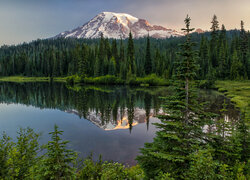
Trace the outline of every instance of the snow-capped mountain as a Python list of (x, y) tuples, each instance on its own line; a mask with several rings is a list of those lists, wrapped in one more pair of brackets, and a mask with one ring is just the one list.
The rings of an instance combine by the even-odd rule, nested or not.
[(143, 19), (140, 19), (124, 13), (102, 12), (84, 25), (70, 31), (63, 32), (55, 37), (62, 37), (66, 38), (70, 37), (75, 38), (99, 38), (102, 33), (105, 38), (113, 38), (118, 39), (123, 38), (128, 38), (130, 30), (134, 38), (138, 38), (147, 36), (148, 34), (152, 37), (157, 38), (165, 38), (173, 36), (182, 36), (183, 34), (174, 30), (165, 28), (161, 26), (153, 25), (149, 24), (149, 22)]

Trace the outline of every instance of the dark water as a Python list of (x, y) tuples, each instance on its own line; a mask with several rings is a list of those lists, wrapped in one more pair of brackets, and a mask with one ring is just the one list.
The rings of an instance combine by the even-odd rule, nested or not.
[[(25, 83), (21, 84), (15, 83), (0, 83), (0, 132), (4, 131), (10, 136), (14, 138), (18, 127), (31, 127), (37, 132), (43, 133), (40, 139), (41, 143), (46, 143), (49, 138), (48, 133), (52, 131), (55, 123), (64, 131), (63, 138), (70, 141), (69, 147), (79, 152), (84, 157), (88, 155), (92, 152), (95, 158), (102, 154), (103, 159), (116, 161), (132, 165), (137, 162), (133, 159), (139, 154), (139, 148), (143, 146), (145, 142), (152, 142), (156, 129), (152, 123), (160, 121), (155, 116), (162, 113), (160, 96), (166, 96), (170, 93), (166, 87), (148, 88), (139, 88), (108, 86), (88, 86), (71, 88), (67, 88), (66, 85), (59, 83)], [(225, 97), (214, 91), (200, 91), (200, 100), (209, 102), (208, 110), (216, 113), (220, 113)], [(225, 118), (231, 121), (237, 121), (239, 114), (230, 103), (226, 99), (228, 111)]]

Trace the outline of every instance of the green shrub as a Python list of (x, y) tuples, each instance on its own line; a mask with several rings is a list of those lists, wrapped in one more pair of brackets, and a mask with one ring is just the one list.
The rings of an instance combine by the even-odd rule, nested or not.
[(80, 169), (78, 173), (78, 179), (100, 179), (101, 177), (102, 166), (102, 162), (101, 155), (98, 162), (94, 162), (92, 158), (92, 155), (91, 155), (83, 161), (80, 167)]
[(215, 81), (213, 80), (200, 80), (198, 84), (198, 87), (204, 89), (211, 89), (215, 88)]
[(126, 168), (127, 174), (129, 178), (129, 179), (138, 180), (144, 179), (145, 176), (143, 171), (139, 165), (135, 165), (137, 166), (134, 166)]
[(113, 75), (108, 75), (104, 76), (101, 76), (93, 78), (93, 77), (84, 78), (84, 83), (89, 84), (114, 84), (112, 85), (117, 84), (124, 84), (124, 81), (117, 77)]
[(132, 180), (140, 180), (144, 178), (144, 175), (142, 170), (138, 165), (136, 166), (126, 168), (123, 164), (112, 162), (105, 161), (103, 162), (101, 156), (97, 162), (93, 161), (92, 156), (91, 154), (90, 156), (83, 161), (80, 167), (80, 169), (78, 173), (78, 179), (89, 180), (93, 179), (93, 180), (97, 179), (104, 180), (108, 179), (109, 180), (121, 180), (125, 179)]
[(192, 155), (191, 156), (192, 160), (190, 168), (186, 175), (186, 178), (191, 180), (192, 179), (203, 180), (207, 180), (216, 179), (216, 175), (215, 171), (217, 166), (215, 161), (213, 161), (213, 159), (209, 149), (207, 150), (200, 150)]
[(167, 80), (159, 77), (154, 74), (152, 74), (145, 77), (141, 77), (131, 76), (129, 77), (131, 78), (127, 79), (126, 84), (133, 85), (137, 85), (150, 86), (148, 85), (153, 86), (159, 86), (168, 85), (168, 84)]
[(70, 85), (73, 85), (74, 83), (74, 77), (72, 76), (70, 76), (66, 78), (66, 83)]

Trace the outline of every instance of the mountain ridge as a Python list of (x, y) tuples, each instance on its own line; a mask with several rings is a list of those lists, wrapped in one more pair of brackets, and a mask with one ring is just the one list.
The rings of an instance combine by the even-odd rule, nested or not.
[(89, 38), (87, 39), (100, 38), (102, 34), (106, 38), (123, 39), (128, 38), (130, 31), (134, 38), (140, 38), (149, 35), (150, 37), (163, 39), (162, 38), (176, 37), (183, 36), (183, 33), (179, 32), (175, 30), (169, 29), (159, 25), (151, 25), (147, 20), (138, 18), (126, 13), (102, 12), (83, 25), (76, 28), (70, 31), (66, 31), (59, 34), (55, 36), (55, 38), (60, 37), (67, 38), (71, 37), (72, 38)]

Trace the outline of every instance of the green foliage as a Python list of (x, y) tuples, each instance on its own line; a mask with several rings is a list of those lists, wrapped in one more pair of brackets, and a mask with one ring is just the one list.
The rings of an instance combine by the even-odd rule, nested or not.
[(83, 82), (89, 84), (124, 84), (124, 81), (118, 78), (113, 75), (105, 75), (107, 76), (102, 76), (93, 78), (89, 77), (90, 78), (84, 78)]
[(231, 101), (235, 103), (236, 107), (240, 108), (241, 112), (246, 112), (246, 119), (249, 120), (250, 118), (250, 102), (249, 92), (250, 94), (250, 81), (217, 81), (216, 83), (216, 87), (221, 91), (225, 93), (227, 97), (231, 98)]
[(74, 77), (70, 76), (66, 78), (66, 83), (70, 85), (74, 85)]
[[(185, 18), (186, 28), (182, 29), (186, 32), (186, 40), (181, 47), (181, 56), (176, 66), (177, 71), (174, 86), (173, 96), (167, 97), (163, 107), (165, 114), (160, 116), (161, 122), (154, 125), (159, 129), (152, 143), (146, 143), (144, 148), (141, 149), (141, 155), (136, 158), (145, 173), (147, 179), (158, 177), (164, 179), (170, 178), (183, 179), (245, 179), (248, 175), (248, 168), (244, 165), (248, 158), (246, 154), (248, 147), (247, 123), (243, 120), (247, 117), (243, 116), (239, 126), (227, 121), (225, 115), (227, 106), (225, 102), (221, 111), (222, 116), (218, 119), (209, 114), (204, 111), (204, 106), (197, 102), (193, 80), (195, 79), (197, 69), (196, 60), (197, 55), (193, 48), (194, 44), (189, 33), (192, 29), (189, 28), (190, 22), (190, 17)], [(214, 39), (217, 41), (217, 28), (214, 27)], [(214, 17), (214, 26), (217, 25), (216, 17)], [(206, 86), (207, 82), (203, 82), (199, 85)], [(204, 127), (209, 128), (208, 132), (204, 131)], [(241, 87), (237, 87), (237, 91), (241, 91)], [(249, 106), (246, 103), (243, 107)], [(241, 61), (233, 57), (234, 60)], [(217, 128), (211, 129), (212, 126)], [(239, 74), (240, 77), (240, 70), (238, 69)], [(212, 66), (217, 66), (216, 63)]]
[(38, 163), (37, 153), (39, 148), (38, 141), (38, 139), (39, 135), (35, 133), (32, 129), (29, 128), (25, 129), (20, 128), (18, 132), (17, 141), (16, 143), (12, 142), (10, 138), (5, 134), (3, 136), (0, 141), (0, 164), (1, 162), (0, 171), (0, 179), (25, 179), (30, 177), (34, 177), (36, 168)]
[(211, 80), (200, 80), (198, 86), (199, 88), (204, 89), (214, 89), (215, 87), (215, 81)]
[(234, 51), (232, 58), (232, 63), (230, 71), (230, 76), (232, 80), (239, 80), (244, 78), (240, 76), (242, 75), (240, 75), (242, 71), (242, 63), (239, 61), (238, 56), (236, 51)]
[(51, 141), (49, 141), (47, 145), (45, 145), (46, 152), (40, 163), (39, 167), (40, 177), (38, 178), (47, 179), (74, 179), (76, 175), (75, 172), (76, 172), (75, 168), (71, 167), (75, 164), (76, 157), (77, 157), (75, 152), (71, 150), (66, 149), (66, 144), (67, 146), (68, 141), (64, 141), (59, 137), (62, 135), (63, 131), (58, 130), (58, 126), (56, 124), (54, 127), (54, 131), (50, 133), (51, 137)]
[(156, 180), (174, 180), (174, 177), (173, 179), (169, 173), (164, 173), (160, 172), (158, 176), (155, 177)]
[(37, 152), (39, 148), (38, 139), (39, 135), (34, 132), (33, 129), (28, 128), (24, 129), (20, 128), (18, 132), (17, 141), (16, 145), (12, 152), (10, 153), (14, 155), (14, 156), (10, 162), (9, 166), (14, 175), (15, 173), (17, 174), (13, 176), (17, 178), (18, 179), (23, 179), (28, 176), (30, 175), (30, 174), (37, 162), (36, 160)]
[(129, 178), (127, 176), (126, 170), (125, 172), (124, 170), (124, 166), (118, 163), (111, 163), (105, 162), (107, 163), (103, 163), (102, 168), (103, 168), (101, 172), (102, 176), (101, 175), (101, 179), (107, 179), (114, 180), (118, 179), (120, 180)]
[(189, 32), (193, 30), (190, 27), (190, 19), (188, 16), (185, 20), (186, 28), (182, 29), (186, 32), (186, 40), (182, 46), (181, 58), (177, 65), (177, 70), (178, 70), (174, 84), (173, 90), (174, 94), (165, 98), (165, 101), (163, 106), (164, 110), (164, 115), (159, 116), (161, 123), (157, 123), (155, 124), (159, 131), (157, 132), (153, 143), (146, 143), (144, 148), (140, 149), (142, 154), (136, 158), (145, 172), (148, 179), (156, 177), (159, 173), (163, 173), (164, 176), (170, 174), (172, 178), (184, 179), (184, 175), (189, 168), (191, 161), (190, 157), (197, 149), (203, 145), (207, 138), (201, 128), (208, 122), (209, 115), (205, 113), (201, 106), (197, 103), (194, 92), (192, 80), (194, 79), (196, 67), (195, 62), (196, 52), (192, 49), (194, 44), (191, 41)]
[(145, 62), (145, 69), (144, 67), (145, 71), (145, 74), (151, 74), (152, 72), (152, 63), (151, 56), (150, 41), (149, 36), (148, 34), (147, 41), (146, 53)]
[(10, 77), (0, 77), (0, 81), (5, 82), (14, 82), (19, 83), (34, 82), (50, 82), (52, 78), (54, 82), (65, 82), (66, 80), (66, 78), (60, 77), (53, 78), (47, 77), (32, 77), (16, 76), (12, 76)]
[(169, 81), (163, 78), (161, 78), (153, 74), (140, 78), (141, 77), (137, 77), (133, 74), (128, 74), (126, 79), (128, 79), (125, 81), (120, 78), (113, 75), (109, 75), (96, 77), (87, 77), (71, 76), (67, 77), (66, 80), (67, 84), (72, 86), (76, 83), (95, 84), (105, 84), (114, 85), (118, 84), (125, 85), (123, 84), (133, 85), (156, 86), (164, 86), (169, 85)]
[(141, 78), (140, 77), (131, 79), (130, 80), (129, 82), (128, 80), (128, 84), (138, 85), (143, 84), (147, 84), (151, 86), (160, 86), (169, 85), (169, 81), (167, 81), (167, 80), (156, 76), (155, 74), (152, 74), (145, 77)]
[(94, 162), (92, 158), (92, 156), (90, 156), (83, 161), (79, 171), (78, 174), (78, 179), (91, 180), (91, 179), (96, 180), (94, 179), (107, 180), (105, 179), (114, 180), (119, 180), (128, 179), (135, 180), (139, 180), (143, 179), (144, 175), (142, 170), (138, 165), (133, 167), (127, 168), (123, 165), (119, 163), (109, 162), (105, 161), (103, 162), (101, 158), (101, 155), (98, 162)]
[(8, 165), (9, 153), (12, 148), (12, 143), (9, 141), (11, 140), (10, 137), (9, 137), (4, 133), (0, 140), (0, 179), (3, 179), (8, 173), (9, 169)]
[(102, 163), (101, 155), (98, 162), (94, 162), (91, 155), (83, 161), (80, 165), (80, 171), (78, 173), (78, 178), (81, 179), (101, 179), (102, 173), (101, 173), (103, 168), (102, 167)]
[(217, 177), (216, 171), (217, 167), (217, 164), (213, 159), (211, 152), (212, 151), (208, 148), (209, 149), (201, 150), (201, 149), (191, 155), (192, 161), (190, 165), (190, 167), (186, 175), (186, 179), (206, 180), (210, 180), (218, 178)]
[(128, 64), (127, 68), (132, 71), (130, 72), (133, 74), (135, 74), (135, 70), (134, 66), (135, 56), (134, 44), (132, 34), (130, 31), (129, 36), (127, 50), (127, 60)]
[(76, 153), (66, 149), (67, 141), (62, 141), (59, 136), (63, 134), (61, 130), (60, 132), (55, 124), (54, 130), (51, 134), (52, 141), (50, 141), (44, 146), (47, 151), (44, 155), (38, 155), (38, 143), (37, 139), (39, 135), (29, 128), (18, 130), (17, 143), (13, 143), (9, 137), (5, 133), (0, 140), (0, 179), (58, 179), (83, 179), (90, 180), (88, 179), (113, 180), (121, 180), (125, 179), (134, 180), (140, 180), (144, 178), (144, 174), (142, 170), (139, 166), (127, 167), (119, 163), (103, 161), (100, 156), (99, 161), (94, 162), (91, 155), (82, 162), (78, 162), (78, 171), (74, 166), (76, 162)]

